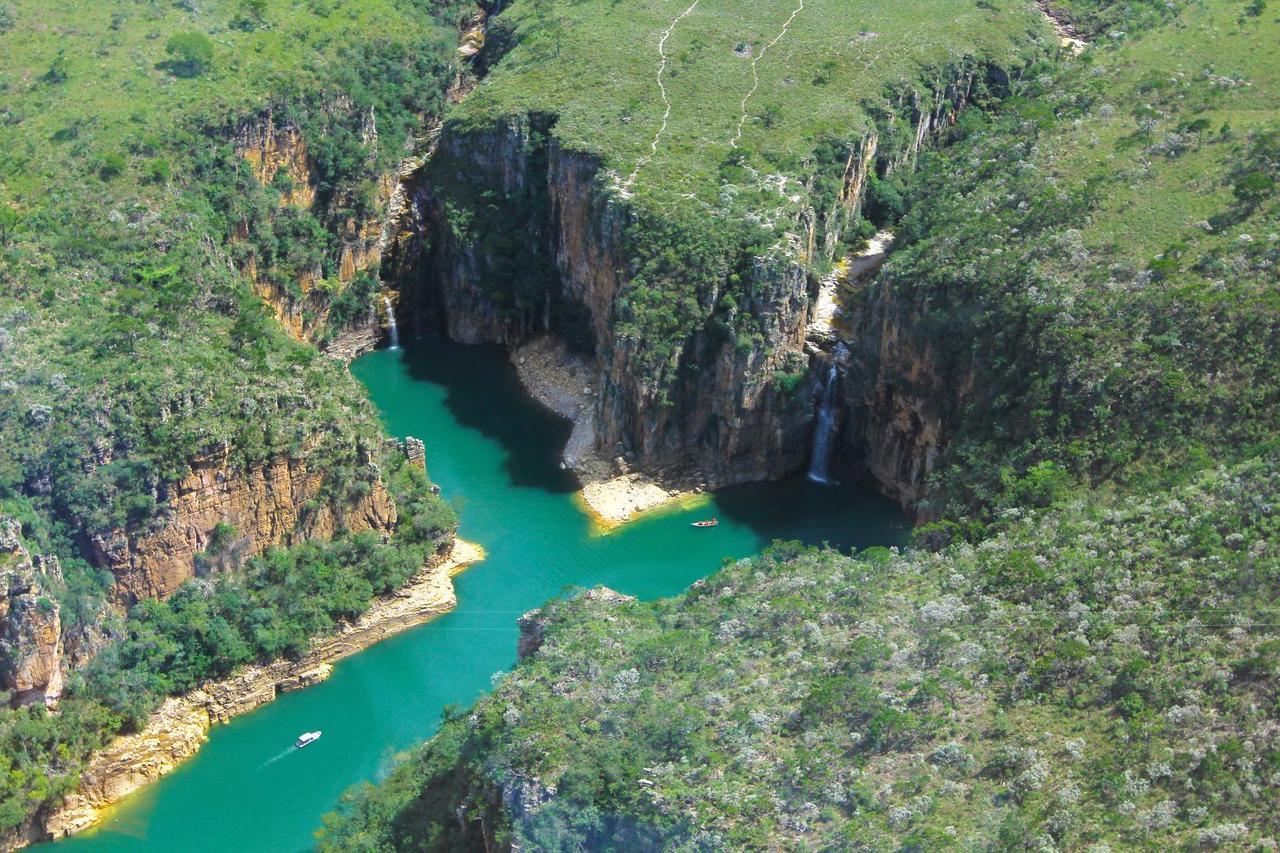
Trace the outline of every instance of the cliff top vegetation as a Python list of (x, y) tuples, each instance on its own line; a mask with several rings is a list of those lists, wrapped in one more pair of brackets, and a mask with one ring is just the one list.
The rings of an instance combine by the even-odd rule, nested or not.
[[(1028, 4), (1002, 1), (980, 3), (926, 0), (892, 4), (825, 0), (759, 3), (748, 0), (702, 0), (680, 3), (650, 0), (634, 3), (516, 0), (493, 22), (491, 40), (502, 61), (452, 117), (470, 126), (520, 112), (558, 115), (554, 136), (567, 148), (598, 156), (624, 190), (667, 200), (690, 194), (710, 207), (720, 206), (721, 168), (726, 159), (758, 173), (759, 190), (768, 189), (772, 176), (801, 179), (820, 141), (855, 139), (871, 126), (888, 93), (898, 88), (905, 97), (923, 74), (970, 56), (1010, 66), (1028, 41), (1052, 39), (1048, 25)], [(786, 205), (785, 196), (796, 191), (775, 185), (771, 207)]]
[(1010, 513), (983, 544), (956, 544), (943, 551), (871, 549), (853, 557), (781, 543), (759, 558), (739, 560), (672, 601), (620, 604), (587, 595), (556, 602), (545, 609), (542, 645), (472, 709), (449, 714), (439, 734), (376, 788), (349, 795), (347, 818), (329, 821), (321, 848), (377, 850), (465, 849), (480, 838), (537, 849), (1030, 849), (1251, 848), (1280, 832), (1272, 800), (1280, 771), (1275, 620), (1277, 467), (1272, 456), (1240, 467), (1209, 470), (1178, 489), (1112, 500), (1072, 497), (1048, 513)]

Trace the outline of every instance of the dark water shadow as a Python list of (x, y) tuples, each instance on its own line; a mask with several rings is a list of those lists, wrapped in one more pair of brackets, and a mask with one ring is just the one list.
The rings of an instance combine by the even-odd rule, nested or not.
[(578, 490), (577, 481), (571, 473), (560, 468), (559, 457), (573, 427), (569, 422), (538, 404), (525, 391), (502, 346), (496, 345), (471, 345), (455, 343), (439, 337), (427, 337), (408, 342), (402, 356), (411, 378), (438, 384), (445, 389), (444, 404), (459, 423), (500, 443), (506, 451), (505, 469), (514, 485), (541, 489), (553, 493), (568, 493)]
[(726, 488), (715, 493), (715, 504), (722, 517), (749, 527), (765, 542), (779, 538), (796, 539), (814, 545), (826, 543), (844, 552), (876, 545), (905, 545), (910, 537), (911, 523), (897, 504), (877, 492), (865, 481), (825, 485), (812, 482), (806, 477), (799, 475), (779, 482), (748, 484)]

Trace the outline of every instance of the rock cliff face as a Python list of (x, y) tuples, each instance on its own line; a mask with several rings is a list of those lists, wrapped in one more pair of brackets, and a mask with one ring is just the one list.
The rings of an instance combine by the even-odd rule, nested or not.
[[(565, 150), (547, 135), (547, 118), (513, 118), (485, 132), (453, 135), (446, 129), (433, 167), (436, 184), (491, 187), (511, 204), (496, 223), (482, 223), (464, 235), (452, 223), (457, 199), (445, 193), (427, 194), (425, 225), (432, 241), (422, 268), (402, 279), (402, 301), (418, 306), (419, 324), (437, 322), (454, 340), (515, 345), (547, 330), (590, 347), (597, 366), (593, 448), (604, 458), (623, 457), (642, 470), (676, 482), (715, 486), (784, 475), (802, 465), (812, 413), (805, 393), (778, 393), (771, 382), (774, 372), (794, 362), (802, 348), (812, 283), (801, 261), (759, 258), (753, 268), (765, 340), (745, 353), (705, 332), (687, 339), (672, 370), (675, 380), (651, 381), (639, 366), (645, 344), (616, 335), (617, 302), (628, 286), (622, 231), (629, 213), (625, 201), (599, 188), (599, 163), (587, 155)], [(500, 240), (493, 237), (497, 228), (507, 229)]]
[[(780, 255), (755, 258), (750, 267), (752, 303), (741, 307), (758, 321), (759, 341), (744, 350), (703, 328), (687, 337), (660, 379), (643, 366), (647, 342), (618, 335), (619, 303), (630, 285), (623, 234), (632, 214), (627, 197), (608, 186), (596, 158), (560, 147), (554, 136), (554, 116), (509, 116), (486, 129), (461, 131), (446, 125), (423, 198), (424, 249), (418, 265), (408, 262), (399, 283), (403, 301), (415, 306), (420, 324), (435, 322), (457, 341), (518, 344), (545, 330), (586, 343), (600, 369), (593, 417), (596, 456), (615, 459), (676, 485), (697, 484), (714, 488), (743, 481), (776, 478), (802, 470), (808, 457), (820, 363), (806, 352), (806, 333), (818, 288), (811, 265), (836, 253), (842, 229), (857, 216), (872, 172), (906, 167), (929, 140), (956, 120), (982, 74), (998, 82), (1003, 72), (966, 62), (938, 75), (937, 84), (906, 89), (888, 97), (883, 125), (908, 124), (895, 151), (884, 150), (879, 129), (868, 129), (835, 167), (842, 169), (840, 191), (824, 210), (802, 207), (791, 224), (790, 249)], [(880, 384), (875, 392), (852, 388), (842, 399), (858, 410), (847, 413), (841, 449), (846, 469), (867, 469), (904, 503), (913, 504), (921, 497), (925, 474), (945, 436), (919, 400), (905, 396), (901, 385)], [(895, 357), (904, 349), (887, 323), (865, 323), (854, 346)], [(502, 198), (505, 206), (495, 214), (489, 201)], [(709, 296), (714, 305), (728, 287)], [(922, 359), (910, 375), (926, 369)]]
[(89, 553), (96, 563), (110, 570), (115, 576), (115, 598), (126, 605), (149, 597), (165, 597), (196, 573), (196, 555), (205, 550), (215, 525), (228, 522), (242, 538), (240, 553), (249, 557), (272, 545), (287, 544), (311, 538), (330, 538), (336, 530), (391, 532), (398, 516), (394, 504), (381, 479), (375, 479), (367, 495), (337, 505), (323, 498), (325, 470), (309, 465), (306, 458), (277, 458), (266, 465), (235, 471), (225, 450), (194, 460), (189, 475), (175, 486), (167, 502), (168, 510), (160, 527), (134, 531), (118, 530), (90, 536)]
[(451, 550), (395, 594), (376, 601), (366, 613), (334, 635), (317, 641), (299, 661), (278, 661), (268, 665), (246, 667), (230, 678), (208, 683), (187, 695), (166, 699), (141, 732), (118, 738), (92, 758), (76, 791), (69, 795), (60, 809), (40, 816), (38, 829), (33, 826), (26, 841), (62, 838), (95, 824), (103, 809), (169, 772), (200, 750), (210, 728), (272, 701), (281, 692), (308, 687), (327, 678), (335, 662), (453, 608), (457, 602), (450, 577), (485, 556), (479, 547), (459, 540)]
[(916, 305), (908, 288), (896, 287), (892, 279), (883, 277), (872, 284), (857, 324), (848, 364), (839, 391), (847, 418), (838, 446), (841, 472), (846, 475), (869, 473), (887, 495), (916, 513), (918, 522), (932, 518), (921, 502), (927, 498), (927, 478), (948, 442), (949, 414), (962, 404), (972, 387), (972, 374), (957, 375), (947, 369), (913, 319), (923, 314), (923, 306)]
[[(280, 205), (311, 211), (337, 235), (340, 247), (335, 270), (338, 285), (349, 284), (361, 270), (378, 270), (387, 237), (386, 221), (397, 182), (395, 175), (384, 175), (378, 184), (377, 213), (363, 218), (336, 213), (352, 206), (346, 197), (336, 197), (323, 204), (317, 198), (314, 166), (302, 130), (288, 121), (279, 122), (270, 111), (265, 116), (241, 126), (235, 133), (235, 149), (249, 164), (258, 182), (267, 187), (280, 175), (288, 177), (288, 191), (281, 194)], [(314, 342), (329, 320), (331, 294), (315, 286), (325, 275), (320, 266), (301, 272), (297, 285), (298, 295), (276, 285), (258, 266), (257, 258), (250, 254), (242, 263), (242, 272), (253, 282), (254, 290), (272, 309), (280, 323), (295, 339)], [(347, 361), (375, 347), (382, 337), (386, 319), (376, 299), (365, 316), (323, 342), (324, 350)], [(361, 135), (367, 144), (377, 144), (376, 117), (371, 113), (362, 117)], [(247, 225), (241, 223), (232, 237), (234, 242), (248, 239)], [(336, 102), (330, 106), (334, 111), (354, 109), (350, 103)]]
[(8, 691), (10, 703), (15, 706), (42, 703), (50, 707), (56, 706), (63, 687), (63, 650), (62, 629), (58, 604), (46, 587), (49, 582), (60, 582), (61, 574), (56, 558), (33, 558), (19, 537), (20, 527), (14, 519), (0, 517), (0, 690)]

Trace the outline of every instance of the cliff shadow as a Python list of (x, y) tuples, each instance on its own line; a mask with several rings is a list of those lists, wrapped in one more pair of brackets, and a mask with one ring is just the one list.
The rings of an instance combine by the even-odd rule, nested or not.
[(911, 521), (898, 505), (878, 492), (867, 479), (857, 479), (831, 484), (817, 483), (800, 474), (781, 481), (738, 485), (717, 491), (714, 496), (716, 508), (723, 518), (750, 527), (765, 544), (776, 539), (798, 539), (809, 545), (827, 544), (843, 552), (875, 546), (905, 545), (910, 538)]
[(444, 404), (458, 423), (475, 430), (499, 443), (507, 453), (504, 468), (514, 485), (537, 488), (554, 493), (572, 493), (580, 487), (573, 474), (560, 468), (560, 456), (572, 429), (571, 423), (537, 403), (523, 387), (504, 347), (494, 344), (471, 345), (456, 343), (439, 336), (427, 336), (407, 343), (404, 350), (404, 361), (411, 378), (440, 385), (445, 389)]

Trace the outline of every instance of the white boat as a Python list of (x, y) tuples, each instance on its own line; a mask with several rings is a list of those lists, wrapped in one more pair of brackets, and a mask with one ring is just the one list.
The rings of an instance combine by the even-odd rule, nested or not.
[(321, 731), (316, 731), (312, 732), (307, 732), (301, 735), (297, 740), (295, 744), (295, 748), (302, 748), (317, 740), (321, 737)]

